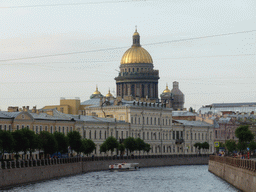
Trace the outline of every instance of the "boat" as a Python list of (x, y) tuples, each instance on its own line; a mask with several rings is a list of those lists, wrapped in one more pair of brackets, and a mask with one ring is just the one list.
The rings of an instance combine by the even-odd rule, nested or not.
[(109, 165), (109, 170), (112, 171), (116, 170), (119, 171), (128, 171), (139, 170), (139, 163), (114, 163), (116, 164)]

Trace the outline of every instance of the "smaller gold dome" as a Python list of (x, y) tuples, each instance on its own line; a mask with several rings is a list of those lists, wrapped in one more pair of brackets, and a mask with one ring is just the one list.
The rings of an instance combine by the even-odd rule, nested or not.
[(170, 93), (172, 92), (168, 89), (168, 85), (166, 85), (166, 89), (162, 92), (165, 93)]
[(98, 87), (96, 85), (96, 91), (92, 93), (94, 94), (92, 95), (98, 95), (102, 94), (98, 91)]
[(138, 30), (136, 30), (133, 35), (134, 36), (138, 35), (140, 34), (136, 31)]
[(114, 96), (110, 93), (110, 89), (108, 93), (106, 96), (107, 97), (112, 97)]

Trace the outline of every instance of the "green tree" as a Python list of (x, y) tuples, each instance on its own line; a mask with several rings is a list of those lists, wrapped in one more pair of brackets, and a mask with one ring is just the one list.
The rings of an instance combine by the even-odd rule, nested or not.
[(202, 143), (198, 143), (200, 142), (196, 143), (195, 142), (194, 147), (198, 149), (200, 155), (200, 151), (202, 147)]
[(228, 139), (225, 143), (225, 145), (229, 153), (231, 153), (237, 149), (237, 145), (235, 141), (231, 139), (229, 141)]
[(239, 139), (238, 148), (241, 151), (245, 151), (248, 146), (247, 142), (248, 143), (251, 142), (254, 138), (254, 137), (253, 133), (249, 130), (249, 126), (247, 125), (243, 125), (241, 126), (240, 126), (236, 129), (235, 134), (238, 139)]
[(32, 152), (34, 152), (37, 147), (37, 140), (35, 132), (31, 130), (28, 129), (30, 128), (25, 128), (21, 130), (21, 131), (23, 135), (23, 140), (25, 141), (26, 145), (23, 146), (24, 156), (28, 150), (30, 153), (30, 158), (32, 158)]
[(70, 132), (67, 134), (68, 138), (69, 144), (72, 150), (73, 150), (79, 154), (81, 152), (80, 150), (82, 145), (82, 141), (81, 136), (78, 131), (72, 131), (74, 132)]
[(106, 144), (104, 142), (100, 147), (100, 151), (102, 154), (102, 152), (106, 153), (107, 151)]
[(23, 137), (23, 132), (20, 130), (14, 130), (16, 131), (12, 132), (12, 135), (14, 139), (14, 146), (13, 150), (15, 153), (15, 158), (18, 160), (20, 156), (19, 153), (19, 152), (23, 151), (24, 146), (23, 145), (24, 141), (26, 146), (27, 139), (26, 142)]
[(129, 137), (125, 139), (123, 143), (126, 149), (130, 151), (130, 153), (134, 151), (135, 150), (136, 150), (137, 145), (135, 139), (133, 137)]
[(61, 155), (64, 153), (67, 153), (68, 151), (69, 142), (68, 141), (68, 137), (63, 134), (64, 133), (58, 132), (54, 132), (53, 135), (57, 142), (57, 155), (60, 151)]
[(251, 141), (249, 145), (250, 151), (252, 151), (256, 150), (256, 142), (255, 141)]
[(150, 144), (146, 143), (145, 142), (145, 146), (143, 150), (144, 151), (148, 153), (150, 150), (151, 149)]
[(136, 145), (136, 150), (138, 150), (139, 151), (139, 155), (140, 155), (140, 151), (143, 150), (145, 147), (145, 143), (142, 139), (138, 138), (135, 139)]
[(254, 137), (253, 133), (249, 130), (249, 126), (247, 125), (242, 125), (244, 126), (240, 126), (236, 129), (235, 134), (236, 136), (239, 140), (239, 142), (249, 142), (253, 140), (254, 138)]
[(1, 142), (0, 149), (2, 154), (2, 158), (3, 160), (4, 153), (5, 151), (9, 153), (11, 153), (13, 151), (14, 147), (14, 139), (10, 131), (4, 131), (0, 130), (0, 138)]
[(46, 155), (49, 154), (51, 155), (56, 152), (58, 147), (57, 142), (53, 135), (46, 131), (42, 131), (41, 133), (40, 131), (39, 137), (42, 143), (42, 148), (44, 151), (44, 156), (46, 159)]
[(88, 139), (84, 139), (82, 140), (82, 144), (80, 150), (80, 151), (87, 155), (87, 156), (91, 153), (96, 149), (96, 145), (95, 144), (92, 140)]
[(123, 155), (125, 151), (125, 148), (124, 144), (119, 144), (118, 149), (119, 150), (121, 155)]
[(111, 151), (111, 157), (112, 155), (112, 154), (115, 148), (116, 149), (117, 149), (119, 144), (116, 138), (112, 136), (109, 137), (105, 140), (103, 144), (106, 146), (106, 150), (109, 151)]

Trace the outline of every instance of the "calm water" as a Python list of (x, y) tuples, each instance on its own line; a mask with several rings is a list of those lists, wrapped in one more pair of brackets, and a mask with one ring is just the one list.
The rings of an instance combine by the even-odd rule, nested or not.
[(144, 192), (194, 192), (203, 192), (210, 191), (214, 192), (237, 191), (237, 189), (210, 173), (207, 165), (200, 165), (198, 166), (175, 166), (155, 168), (141, 168), (140, 171), (114, 172), (105, 171), (88, 173), (76, 176), (62, 178), (60, 179), (49, 181), (14, 188), (9, 191), (25, 191), (23, 192), (34, 191), (44, 192), (51, 191), (59, 191), (63, 192), (68, 191), (76, 192), (76, 191), (99, 192), (103, 191), (110, 192), (120, 191), (121, 192), (135, 191)]

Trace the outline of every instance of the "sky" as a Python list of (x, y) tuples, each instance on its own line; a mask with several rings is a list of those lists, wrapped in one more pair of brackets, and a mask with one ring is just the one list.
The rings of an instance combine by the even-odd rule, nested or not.
[(154, 69), (159, 69), (159, 97), (167, 83), (171, 90), (173, 81), (178, 81), (180, 90), (185, 94), (185, 107), (198, 109), (203, 105), (214, 103), (255, 102), (256, 88), (256, 69), (255, 65), (256, 39), (256, 0), (217, 0), (213, 1), (197, 0), (104, 0), (46, 0), (42, 1), (36, 0), (0, 0), (0, 110), (7, 110), (8, 106), (36, 106), (40, 108), (47, 105), (58, 105), (61, 97), (68, 98), (80, 97), (81, 102), (88, 99), (98, 85), (99, 91), (106, 96), (109, 88), (115, 96), (115, 78), (118, 74), (121, 59), (123, 54), (132, 44), (132, 37), (136, 25), (140, 36), (141, 45), (149, 52), (153, 59)]

